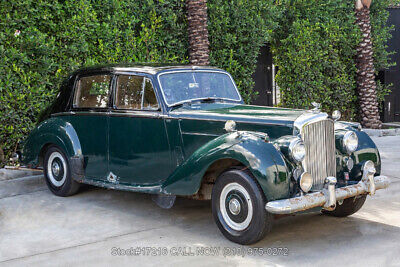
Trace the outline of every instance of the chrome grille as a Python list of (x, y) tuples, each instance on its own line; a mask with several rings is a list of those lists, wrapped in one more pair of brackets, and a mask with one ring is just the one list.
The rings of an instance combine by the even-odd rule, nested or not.
[(325, 178), (329, 176), (336, 176), (335, 142), (334, 131), (334, 121), (327, 119), (329, 120), (323, 120), (311, 123), (303, 127), (301, 135), (306, 148), (306, 155), (303, 163), (304, 169), (312, 175), (313, 179), (313, 185), (312, 190), (321, 190), (323, 187)]

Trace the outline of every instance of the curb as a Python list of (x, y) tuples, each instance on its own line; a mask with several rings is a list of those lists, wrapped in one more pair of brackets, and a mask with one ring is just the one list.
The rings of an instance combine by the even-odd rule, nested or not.
[(400, 128), (395, 128), (397, 129), (361, 129), (370, 136), (378, 137), (389, 136), (396, 136), (400, 135)]
[(15, 168), (8, 167), (0, 169), (0, 181), (10, 180), (29, 176), (42, 175), (43, 171), (41, 170), (36, 170), (20, 168)]
[(33, 175), (35, 176), (30, 176), (11, 179), (0, 181), (0, 199), (19, 195), (24, 194), (45, 190), (46, 188), (45, 180), (43, 175)]

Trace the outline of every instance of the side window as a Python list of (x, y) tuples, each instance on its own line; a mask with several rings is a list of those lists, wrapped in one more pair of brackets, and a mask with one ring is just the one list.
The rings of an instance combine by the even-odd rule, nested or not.
[(91, 76), (83, 77), (78, 80), (77, 86), (75, 92), (73, 107), (90, 108), (106, 108), (108, 104), (110, 84), (111, 80), (111, 75), (95, 75)]
[(142, 91), (143, 77), (138, 76), (126, 75), (118, 75), (117, 86), (116, 99), (115, 103), (116, 107), (120, 109), (141, 109)]
[(115, 104), (118, 109), (133, 109), (140, 110), (138, 109), (149, 110), (158, 110), (158, 105), (155, 94), (153, 89), (152, 84), (149, 79), (140, 76), (128, 75), (118, 75)]
[(156, 97), (151, 81), (147, 78), (145, 78), (144, 91), (144, 95), (142, 109), (149, 110), (156, 110), (159, 108)]

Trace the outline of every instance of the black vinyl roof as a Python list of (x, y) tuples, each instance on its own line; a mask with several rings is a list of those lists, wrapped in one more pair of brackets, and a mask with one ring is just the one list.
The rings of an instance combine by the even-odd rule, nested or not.
[(118, 64), (96, 65), (94, 66), (81, 68), (74, 72), (74, 74), (81, 74), (94, 72), (105, 71), (109, 71), (116, 72), (114, 71), (131, 72), (129, 71), (136, 72), (141, 72), (151, 74), (156, 74), (160, 72), (174, 70), (192, 70), (201, 69), (205, 70), (209, 69), (216, 70), (222, 70), (215, 67), (207, 66), (185, 65), (166, 63), (126, 63), (124, 64)]

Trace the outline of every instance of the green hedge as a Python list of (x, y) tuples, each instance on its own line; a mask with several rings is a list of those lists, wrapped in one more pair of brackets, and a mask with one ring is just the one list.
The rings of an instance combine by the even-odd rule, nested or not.
[[(54, 98), (61, 80), (70, 72), (80, 67), (89, 65), (119, 62), (165, 62), (188, 63), (185, 0), (126, 0), (122, 1), (112, 0), (14, 0), (0, 2), (0, 144), (5, 152), (7, 159), (34, 126), (39, 112)], [(209, 25), (211, 48), (211, 59), (212, 64), (226, 69), (231, 72), (237, 82), (246, 101), (251, 100), (253, 83), (251, 76), (255, 68), (255, 64), (259, 48), (266, 40), (266, 29), (271, 29), (265, 19), (271, 11), (263, 1), (251, 1), (235, 0), (231, 1), (209, 0)]]
[[(271, 40), (275, 64), (279, 66), (276, 80), (281, 89), (282, 97), (281, 105), (288, 107), (309, 108), (313, 101), (321, 103), (323, 110), (331, 112), (336, 109), (341, 110), (345, 119), (357, 120), (358, 110), (355, 78), (356, 70), (354, 59), (357, 45), (360, 40), (360, 31), (355, 23), (354, 1), (342, 0), (328, 0), (324, 1), (312, 0), (283, 0), (276, 4), (281, 14), (276, 18), (279, 26), (273, 33)], [(388, 15), (387, 6), (394, 1), (382, 0), (372, 0), (371, 12), (372, 36), (374, 48), (374, 62), (376, 70), (381, 70), (390, 66), (389, 57), (390, 53), (386, 50), (391, 28), (386, 26)], [(378, 100), (383, 101), (384, 95), (388, 93), (388, 88), (378, 84)]]
[[(39, 113), (54, 97), (61, 81), (70, 72), (80, 67), (89, 65), (120, 62), (163, 62), (188, 63), (185, 0), (17, 0), (0, 2), (0, 147), (4, 150), (6, 160), (34, 126)], [(251, 77), (255, 69), (259, 48), (269, 41), (273, 50), (275, 64), (279, 66), (277, 78), (282, 94), (282, 106), (308, 108), (311, 101), (321, 102), (324, 110), (342, 109), (346, 118), (356, 119), (355, 77), (354, 52), (360, 36), (354, 22), (353, 1), (343, 0), (269, 0), (208, 0), (210, 55), (211, 64), (226, 69), (233, 75), (246, 102), (258, 96), (252, 91), (254, 83)], [(386, 24), (388, 13), (385, 9), (391, 0), (374, 0), (371, 9), (376, 70), (390, 66), (386, 45), (390, 29)], [(381, 100), (387, 89), (380, 85), (379, 94)]]

